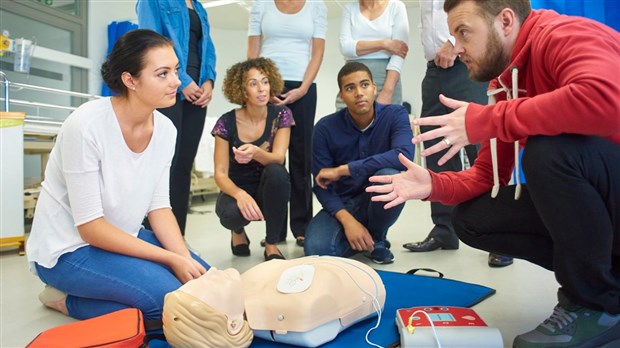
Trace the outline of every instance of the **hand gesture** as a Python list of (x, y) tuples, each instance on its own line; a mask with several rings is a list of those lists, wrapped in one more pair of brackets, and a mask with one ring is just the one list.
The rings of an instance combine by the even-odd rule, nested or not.
[(323, 189), (327, 189), (327, 186), (333, 182), (338, 181), (341, 176), (337, 168), (322, 168), (316, 176), (315, 179), (316, 184)]
[(250, 162), (253, 158), (258, 148), (256, 145), (250, 144), (244, 144), (238, 148), (234, 147), (233, 148), (234, 157), (237, 162), (241, 164), (246, 164)]
[(434, 61), (436, 66), (441, 67), (439, 68), (446, 69), (452, 67), (457, 56), (454, 53), (454, 47), (450, 41), (446, 41), (442, 46), (436, 53)]
[(173, 254), (173, 256), (169, 265), (175, 275), (180, 282), (184, 284), (189, 281), (197, 278), (204, 274), (207, 270), (199, 263), (190, 256), (186, 257), (177, 254)]
[(353, 250), (360, 251), (369, 251), (373, 250), (374, 246), (374, 242), (371, 236), (366, 227), (353, 218), (351, 221), (343, 225), (346, 237)]
[(387, 40), (386, 46), (386, 50), (393, 55), (396, 55), (405, 58), (408, 52), (408, 46), (406, 42), (399, 40)]
[(442, 141), (422, 151), (421, 155), (425, 157), (449, 148), (446, 154), (439, 159), (438, 165), (442, 165), (455, 155), (459, 153), (460, 149), (470, 144), (467, 135), (465, 124), (465, 116), (469, 103), (448, 98), (440, 94), (440, 102), (449, 108), (455, 110), (451, 113), (446, 115), (418, 118), (413, 123), (417, 126), (440, 126), (440, 127), (424, 133), (415, 136), (412, 141), (414, 145), (424, 141), (431, 140), (437, 138), (442, 138)]
[(303, 97), (306, 93), (300, 88), (296, 88), (288, 91), (277, 96), (272, 97), (271, 100), (272, 104), (280, 106), (281, 105), (287, 105), (293, 103)]
[(193, 80), (190, 84), (189, 84), (181, 91), (185, 98), (187, 100), (192, 103), (194, 103), (202, 96), (203, 92)]
[(252, 196), (245, 191), (241, 190), (234, 198), (236, 199), (238, 208), (245, 219), (249, 221), (257, 221), (264, 220), (264, 218), (260, 208)]
[(376, 102), (383, 104), (391, 104), (392, 102), (392, 93), (388, 93), (384, 88), (378, 95), (376, 99)]
[(201, 95), (192, 103), (195, 105), (202, 106), (200, 107), (205, 108), (209, 103), (212, 99), (213, 83), (210, 79), (204, 83), (203, 84), (201, 88)]
[(425, 199), (431, 194), (432, 182), (429, 172), (425, 169), (406, 158), (403, 154), (399, 154), (399, 160), (407, 169), (405, 172), (393, 175), (371, 176), (368, 181), (375, 183), (382, 183), (385, 185), (373, 185), (366, 188), (366, 192), (379, 193), (370, 199), (376, 202), (388, 202), (383, 208), (388, 209), (412, 199)]

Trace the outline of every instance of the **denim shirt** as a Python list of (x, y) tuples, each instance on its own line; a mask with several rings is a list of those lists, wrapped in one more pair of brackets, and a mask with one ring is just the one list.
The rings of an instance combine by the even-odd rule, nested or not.
[(355, 124), (346, 108), (319, 120), (315, 127), (313, 137), (313, 148), (312, 173), (315, 178), (322, 168), (333, 168), (343, 164), (348, 164), (350, 176), (341, 177), (338, 181), (332, 182), (325, 190), (314, 183), (313, 190), (325, 211), (332, 215), (345, 208), (343, 201), (363, 193), (369, 183), (367, 179), (381, 169), (390, 168), (401, 170), (406, 170), (397, 157), (400, 152), (411, 160), (414, 154), (414, 148), (411, 142), (413, 136), (408, 114), (404, 107), (397, 105), (385, 105), (374, 102), (375, 118), (371, 125), (364, 131), (360, 130)]
[[(136, 9), (140, 28), (149, 29), (157, 32), (170, 39), (173, 43), (175, 52), (179, 61), (179, 77), (181, 84), (178, 89), (181, 98), (185, 98), (180, 92), (193, 81), (186, 71), (187, 58), (189, 49), (189, 40), (190, 20), (187, 6), (184, 0), (137, 0)], [(214, 46), (210, 36), (210, 28), (206, 11), (198, 0), (192, 0), (194, 10), (199, 17), (202, 25), (202, 37), (200, 49), (201, 59), (200, 80), (196, 81), (199, 87), (205, 82), (210, 80), (215, 84), (216, 72), (215, 67), (216, 59)]]

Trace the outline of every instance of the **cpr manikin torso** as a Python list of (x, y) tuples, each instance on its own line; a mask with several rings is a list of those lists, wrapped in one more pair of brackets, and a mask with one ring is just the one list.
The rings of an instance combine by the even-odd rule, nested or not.
[(200, 278), (188, 282), (177, 290), (166, 295), (164, 303), (163, 316), (163, 323), (164, 333), (169, 344), (174, 348), (193, 347), (248, 347), (254, 337), (243, 316), (244, 310), (244, 293), (240, 275), (236, 269), (219, 270), (213, 267)]
[(274, 260), (260, 264), (243, 273), (242, 278), (245, 295), (245, 309), (247, 320), (255, 335), (268, 340), (310, 347), (317, 346), (330, 341), (341, 331), (359, 321), (374, 315), (384, 306), (386, 293), (381, 279), (373, 269), (362, 263), (354, 260), (336, 257), (326, 257), (311, 256), (290, 260)]

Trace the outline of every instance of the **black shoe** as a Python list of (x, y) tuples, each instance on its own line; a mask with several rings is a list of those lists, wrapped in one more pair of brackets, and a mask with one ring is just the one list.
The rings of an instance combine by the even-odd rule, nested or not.
[(513, 258), (511, 257), (501, 255), (492, 253), (489, 253), (488, 259), (488, 263), (489, 267), (499, 268), (500, 267), (504, 267), (513, 264)]
[(281, 260), (285, 260), (285, 258), (283, 255), (279, 254), (273, 254), (267, 255), (266, 249), (264, 252), (264, 257), (265, 261), (268, 261), (276, 259)]
[[(266, 242), (265, 238), (264, 240), (263, 238), (260, 242), (260, 246), (263, 247), (265, 246)], [(286, 242), (286, 239), (281, 239), (283, 240), (279, 240), (276, 244), (280, 244)]]
[[(231, 250), (234, 256), (250, 256), (250, 251), (249, 247), (250, 241), (247, 235), (244, 230), (243, 234), (244, 234), (247, 241), (247, 244), (243, 244), (233, 245), (232, 238), (231, 239)], [(234, 233), (236, 232), (231, 232)]]
[(304, 247), (305, 238), (300, 236), (301, 237), (296, 237), (296, 242), (297, 246)]
[(455, 246), (448, 246), (432, 237), (428, 237), (420, 242), (408, 243), (404, 244), (403, 247), (413, 252), (424, 252), (433, 251), (437, 249), (453, 250), (458, 249), (458, 246), (454, 247)]

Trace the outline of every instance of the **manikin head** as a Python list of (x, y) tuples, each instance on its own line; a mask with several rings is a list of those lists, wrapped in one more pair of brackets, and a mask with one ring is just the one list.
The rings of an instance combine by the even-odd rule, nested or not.
[(248, 347), (252, 341), (253, 334), (243, 316), (244, 312), (244, 293), (239, 272), (234, 269), (219, 270), (212, 266), (204, 275), (197, 279), (189, 281), (177, 290), (166, 295), (164, 303), (163, 318), (164, 333), (168, 342), (175, 348), (188, 347)]

